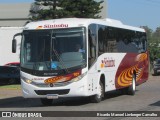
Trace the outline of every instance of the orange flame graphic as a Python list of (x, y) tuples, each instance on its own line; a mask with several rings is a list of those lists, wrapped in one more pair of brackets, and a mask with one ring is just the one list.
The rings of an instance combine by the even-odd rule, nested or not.
[(136, 81), (139, 81), (140, 80), (142, 76), (144, 71), (144, 67), (139, 68), (139, 66), (138, 68), (139, 64), (147, 59), (147, 54), (145, 53), (138, 55), (135, 60), (139, 62), (135, 65), (131, 67), (126, 69), (123, 71), (122, 72), (119, 76), (118, 79), (118, 85), (123, 87), (127, 87), (128, 86), (132, 83), (132, 79), (133, 71), (136, 71)]

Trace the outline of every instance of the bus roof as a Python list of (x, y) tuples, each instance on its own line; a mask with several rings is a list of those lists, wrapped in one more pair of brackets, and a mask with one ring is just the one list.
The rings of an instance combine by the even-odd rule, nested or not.
[(137, 27), (129, 26), (130, 25), (125, 25), (120, 21), (112, 19), (106, 18), (108, 19), (95, 19), (79, 18), (63, 18), (59, 19), (55, 19), (39, 21), (35, 22), (31, 22), (26, 25), (24, 29), (48, 29), (65, 28), (76, 27), (87, 26), (91, 24), (97, 24), (109, 26), (120, 28), (133, 30), (138, 31), (145, 32), (145, 30), (141, 28)]

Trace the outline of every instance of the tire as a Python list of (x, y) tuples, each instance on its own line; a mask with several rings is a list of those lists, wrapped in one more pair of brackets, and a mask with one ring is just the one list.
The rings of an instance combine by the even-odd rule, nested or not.
[(127, 94), (130, 95), (135, 95), (136, 87), (136, 78), (134, 74), (132, 78), (132, 83), (127, 89)]
[(41, 100), (40, 98), (41, 102), (44, 106), (48, 106), (52, 105), (53, 101), (52, 99), (41, 98)]
[(90, 97), (91, 101), (92, 102), (97, 103), (101, 102), (104, 97), (104, 94), (105, 92), (103, 83), (100, 81), (98, 89), (99, 93)]

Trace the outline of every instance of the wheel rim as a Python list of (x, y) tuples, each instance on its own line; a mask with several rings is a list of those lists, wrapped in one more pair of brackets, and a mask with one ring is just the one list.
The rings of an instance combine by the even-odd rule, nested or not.
[(132, 86), (134, 92), (136, 90), (135, 79), (133, 77)]
[(103, 97), (102, 96), (103, 89), (101, 85), (99, 83), (98, 93), (97, 97), (99, 98)]

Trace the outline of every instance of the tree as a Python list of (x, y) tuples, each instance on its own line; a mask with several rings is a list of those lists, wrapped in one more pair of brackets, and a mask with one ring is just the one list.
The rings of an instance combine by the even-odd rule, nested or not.
[(152, 38), (154, 42), (154, 46), (155, 52), (154, 53), (156, 57), (156, 58), (160, 58), (160, 27), (157, 27), (156, 31), (153, 33), (153, 38)]
[(104, 2), (103, 1), (99, 2), (97, 2), (93, 0), (35, 0), (34, 4), (31, 6), (30, 13), (30, 19), (33, 20), (41, 20), (50, 19), (63, 18), (70, 17), (87, 18), (100, 18), (102, 17), (98, 15), (103, 7), (100, 7), (100, 4)]
[(158, 46), (160, 43), (160, 27), (157, 27), (156, 31), (153, 33), (153, 38), (154, 44), (155, 42)]
[[(63, 15), (63, 10), (60, 8), (63, 0), (35, 0), (34, 4), (31, 6), (30, 13), (30, 17), (31, 15), (30, 19), (33, 20), (41, 20), (50, 19), (61, 18)], [(37, 8), (39, 9), (36, 9)]]
[(62, 8), (64, 9), (65, 13), (65, 17), (71, 17), (86, 18), (100, 18), (102, 17), (98, 15), (101, 11), (103, 7), (101, 6), (100, 8), (101, 3), (103, 3), (103, 1), (97, 2), (94, 0), (63, 0)]
[(152, 38), (153, 30), (151, 29), (147, 26), (141, 26), (141, 28), (142, 28), (146, 31), (148, 42), (149, 40), (149, 44), (152, 40)]
[(150, 56), (151, 63), (152, 62), (157, 58), (160, 58), (160, 27), (157, 27), (156, 31), (154, 31), (147, 26), (142, 26), (142, 28), (144, 28), (147, 34), (148, 44)]

